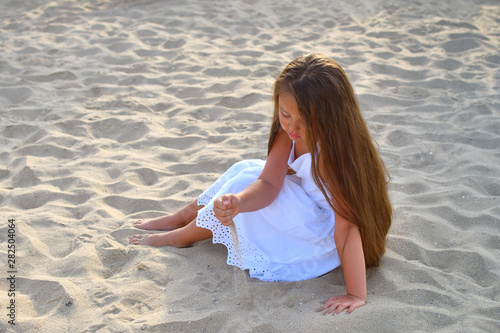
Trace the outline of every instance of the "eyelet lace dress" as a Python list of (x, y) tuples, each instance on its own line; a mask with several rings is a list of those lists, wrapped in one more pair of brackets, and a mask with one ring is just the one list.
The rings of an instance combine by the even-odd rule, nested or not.
[(339, 266), (340, 262), (334, 240), (334, 229), (335, 219), (333, 211), (312, 178), (311, 173), (311, 154), (305, 154), (295, 159), (293, 147), (287, 164), (297, 173), (286, 176), (282, 189), (272, 204), (258, 211), (237, 214), (229, 228), (218, 221), (213, 212), (213, 203), (216, 198), (228, 193), (239, 193), (259, 177), (265, 164), (263, 160), (244, 160), (233, 165), (209, 188), (198, 198), (198, 205), (206, 206), (198, 212), (196, 225), (211, 230), (213, 234), (212, 243), (220, 243), (226, 246), (228, 251), (227, 263), (249, 271), (250, 276), (265, 281), (300, 281), (320, 276)]

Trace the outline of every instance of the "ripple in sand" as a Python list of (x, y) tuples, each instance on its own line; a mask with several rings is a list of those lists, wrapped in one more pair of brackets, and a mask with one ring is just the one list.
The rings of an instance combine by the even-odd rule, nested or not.
[(18, 87), (12, 88), (6, 87), (8, 88), (1, 88), (0, 91), (0, 98), (4, 99), (7, 103), (5, 104), (19, 104), (27, 101), (32, 97), (33, 93), (32, 89), (24, 87)]
[(458, 53), (467, 51), (480, 47), (480, 45), (475, 39), (467, 38), (463, 38), (465, 39), (461, 39), (449, 41), (443, 44), (442, 47), (446, 52), (451, 53)]
[(97, 138), (105, 138), (114, 140), (121, 143), (135, 141), (139, 139), (149, 132), (149, 127), (142, 122), (125, 121), (115, 118), (109, 118), (104, 120), (93, 122), (90, 127), (93, 136)]

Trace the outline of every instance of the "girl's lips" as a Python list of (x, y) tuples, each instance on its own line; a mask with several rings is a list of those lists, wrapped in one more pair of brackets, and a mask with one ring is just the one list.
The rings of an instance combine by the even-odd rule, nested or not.
[(293, 139), (297, 139), (301, 137), (290, 132), (289, 133), (290, 137), (295, 138)]

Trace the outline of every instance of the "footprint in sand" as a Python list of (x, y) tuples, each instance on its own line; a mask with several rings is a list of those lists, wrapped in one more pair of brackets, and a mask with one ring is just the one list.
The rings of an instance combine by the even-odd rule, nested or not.
[(121, 239), (126, 239), (129, 234), (129, 230), (117, 230), (107, 235), (96, 242), (95, 247), (98, 256), (104, 268), (107, 269), (105, 278), (108, 278), (122, 271), (123, 268), (131, 262), (138, 252), (133, 250), (132, 248), (117, 241), (116, 238)]
[(74, 302), (73, 298), (68, 293), (64, 287), (58, 281), (42, 280), (20, 277), (16, 277), (17, 289), (20, 295), (25, 295), (29, 297), (29, 302), (25, 306), (25, 308), (32, 308), (37, 315), (33, 317), (41, 317), (47, 315), (54, 315), (54, 312), (64, 313)]

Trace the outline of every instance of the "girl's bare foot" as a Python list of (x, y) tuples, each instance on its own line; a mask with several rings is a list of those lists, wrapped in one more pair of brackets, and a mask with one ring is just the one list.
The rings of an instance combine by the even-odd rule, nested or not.
[(163, 246), (186, 247), (190, 246), (199, 241), (207, 239), (212, 237), (212, 231), (196, 226), (196, 221), (193, 220), (192, 222), (185, 226), (169, 232), (163, 233), (144, 235), (135, 235), (130, 238), (129, 243), (133, 245), (143, 245), (159, 247)]
[(158, 247), (172, 245), (172, 240), (169, 234), (167, 233), (157, 233), (159, 234), (139, 235), (133, 235), (130, 239), (129, 243), (135, 245), (142, 245)]
[(136, 228), (146, 230), (173, 230), (181, 227), (185, 225), (183, 222), (176, 219), (169, 215), (165, 215), (157, 218), (148, 218), (139, 220), (134, 222), (133, 225)]
[(148, 230), (172, 230), (180, 228), (185, 226), (191, 222), (192, 220), (196, 218), (198, 210), (202, 208), (197, 205), (197, 199), (182, 209), (171, 215), (167, 215), (156, 218), (152, 218), (142, 219), (134, 222), (133, 226), (139, 229)]

